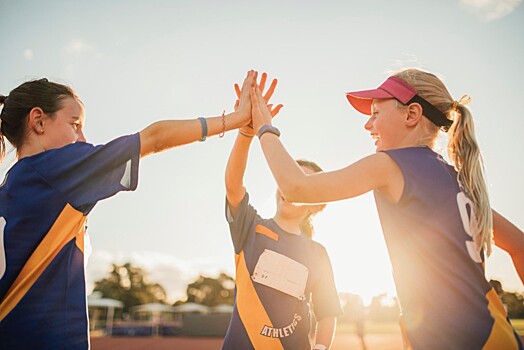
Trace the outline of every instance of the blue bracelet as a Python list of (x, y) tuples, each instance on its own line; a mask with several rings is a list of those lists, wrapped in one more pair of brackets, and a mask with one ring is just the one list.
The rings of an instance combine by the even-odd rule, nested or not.
[(273, 134), (277, 136), (278, 137), (280, 136), (280, 132), (279, 129), (269, 124), (264, 124), (259, 130), (257, 134), (257, 135), (259, 139), (263, 136), (262, 135), (268, 132)]
[(199, 141), (202, 142), (206, 140), (208, 132), (207, 126), (207, 122), (205, 118), (204, 117), (200, 117), (198, 118), (201, 124), (202, 128), (202, 132), (201, 137)]

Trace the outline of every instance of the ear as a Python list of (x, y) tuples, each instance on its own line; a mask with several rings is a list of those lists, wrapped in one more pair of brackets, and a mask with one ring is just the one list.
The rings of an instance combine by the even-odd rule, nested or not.
[(42, 134), (44, 131), (44, 117), (46, 116), (42, 109), (39, 107), (33, 107), (29, 113), (28, 124), (28, 129), (31, 130), (37, 134)]
[(406, 122), (406, 126), (410, 127), (414, 127), (418, 124), (421, 119), (423, 115), (423, 110), (420, 104), (416, 103), (411, 103), (406, 109), (406, 115), (405, 120)]

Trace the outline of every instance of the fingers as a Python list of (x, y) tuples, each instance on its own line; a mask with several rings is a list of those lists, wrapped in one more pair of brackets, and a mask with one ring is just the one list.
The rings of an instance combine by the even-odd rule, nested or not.
[(251, 87), (250, 92), (250, 94), (252, 106), (253, 110), (255, 108), (258, 108), (258, 98), (257, 93), (255, 87)]
[(261, 78), (259, 85), (259, 90), (263, 92), (264, 90), (267, 78), (267, 73), (263, 72), (265, 73), (262, 73)]
[(278, 105), (273, 109), (270, 108), (270, 110), (272, 117), (275, 117), (280, 111), (280, 110), (283, 106), (284, 105), (280, 104)]
[(276, 86), (278, 82), (278, 80), (274, 78), (268, 90), (264, 96), (265, 101), (268, 102), (273, 94), (275, 90)]
[(254, 86), (254, 85), (256, 82), (257, 72), (256, 72), (252, 70), (248, 71), (247, 75), (243, 83), (242, 89), (249, 86)]
[(237, 97), (238, 98), (240, 98), (241, 92), (241, 90), (238, 84), (236, 83), (235, 82), (234, 86)]

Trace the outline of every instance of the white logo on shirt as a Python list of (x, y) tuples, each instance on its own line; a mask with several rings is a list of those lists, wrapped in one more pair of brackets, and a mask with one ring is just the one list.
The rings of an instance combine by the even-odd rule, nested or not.
[(274, 338), (284, 338), (289, 336), (293, 334), (298, 324), (298, 322), (300, 322), (302, 318), (299, 314), (295, 314), (292, 323), (285, 327), (280, 328), (276, 328), (265, 325), (262, 330), (260, 334), (263, 336)]

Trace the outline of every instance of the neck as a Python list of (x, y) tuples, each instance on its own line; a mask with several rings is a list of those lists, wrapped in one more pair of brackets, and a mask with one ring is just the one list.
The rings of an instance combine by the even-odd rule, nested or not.
[(420, 147), (425, 146), (431, 148), (432, 150), (435, 142), (435, 140), (434, 139), (420, 133), (413, 133), (406, 135), (406, 136), (402, 141), (399, 148), (412, 147)]
[(39, 140), (35, 141), (31, 141), (29, 140), (21, 146), (17, 151), (18, 160), (19, 159), (20, 159), (38, 154), (39, 153), (46, 151), (46, 149), (40, 144)]
[(298, 235), (301, 235), (300, 224), (300, 222), (295, 218), (286, 218), (281, 215), (277, 212), (273, 218), (273, 219), (277, 224), (280, 228), (287, 232)]

